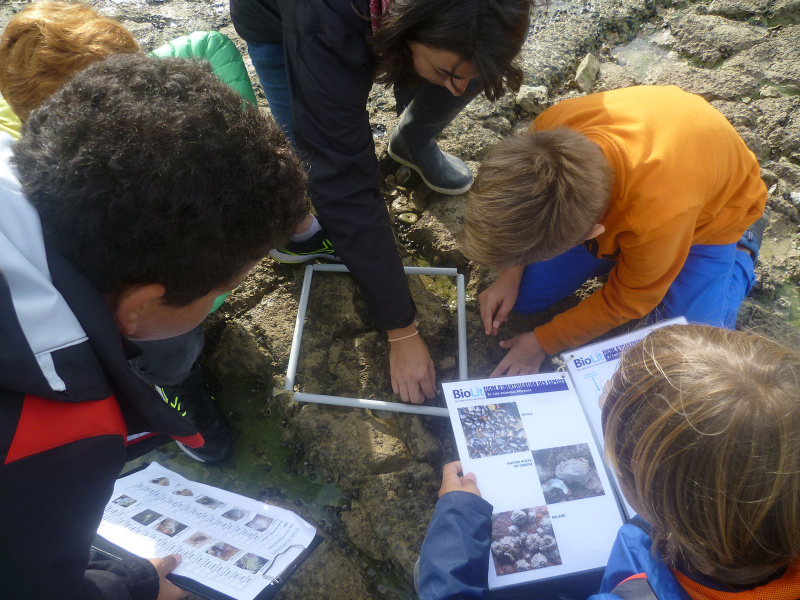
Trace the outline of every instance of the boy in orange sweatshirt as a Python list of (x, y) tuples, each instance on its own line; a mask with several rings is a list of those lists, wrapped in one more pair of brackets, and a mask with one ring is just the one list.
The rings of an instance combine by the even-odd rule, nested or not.
[(608, 282), (583, 302), (533, 331), (500, 343), (510, 351), (491, 375), (536, 373), (544, 357), (585, 343), (627, 321), (647, 316), (652, 319), (684, 316), (691, 322), (733, 328), (739, 305), (754, 283), (754, 267), (765, 225), (766, 190), (756, 158), (724, 117), (703, 99), (674, 87), (639, 86), (564, 101), (542, 113), (529, 130), (496, 144), (482, 164), (467, 205), (465, 225), (459, 240), (467, 258), (502, 271), (497, 281), (479, 296), (486, 333), (495, 335), (511, 309), (524, 314), (540, 312), (570, 294), (589, 278), (608, 273)]

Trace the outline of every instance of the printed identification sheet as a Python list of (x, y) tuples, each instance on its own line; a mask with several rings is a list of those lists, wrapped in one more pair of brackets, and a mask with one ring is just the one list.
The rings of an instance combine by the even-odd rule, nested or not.
[(483, 497), (493, 505), (492, 526), (492, 545), (489, 568), (489, 587), (494, 588), (550, 578), (604, 567), (623, 519), (595, 441), (579, 401), (568, 379), (561, 372), (503, 378), (442, 383), (464, 472), (474, 472)]
[(174, 553), (182, 555), (182, 562), (173, 573), (186, 576), (227, 595), (242, 600), (252, 600), (293, 562), (314, 539), (316, 529), (292, 512), (214, 487), (188, 480), (156, 463), (152, 463), (145, 469), (117, 480), (112, 498), (105, 510), (98, 534), (113, 544), (144, 558), (159, 558)]
[[(621, 356), (625, 349), (637, 343), (653, 330), (671, 325), (688, 323), (683, 316), (673, 319), (659, 322), (651, 326), (594, 344), (582, 347), (562, 354), (568, 373), (574, 384), (576, 391), (594, 432), (598, 446), (602, 452), (604, 447), (602, 425), (602, 412), (599, 402), (606, 386), (615, 372)], [(622, 502), (627, 518), (633, 517), (636, 513), (620, 493), (619, 497)], [(616, 477), (612, 474), (615, 484), (618, 488)]]

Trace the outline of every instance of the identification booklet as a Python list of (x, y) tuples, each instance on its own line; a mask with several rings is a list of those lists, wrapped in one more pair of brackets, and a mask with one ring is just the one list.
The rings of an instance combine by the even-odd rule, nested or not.
[(151, 463), (147, 468), (118, 479), (111, 501), (107, 504), (94, 547), (109, 555), (122, 559), (129, 553), (145, 558), (159, 558), (175, 553), (182, 555), (182, 562), (169, 577), (177, 585), (207, 598), (247, 600), (271, 598), (278, 590), (283, 582), (320, 542), (315, 527), (289, 511), (211, 486), (188, 480), (156, 463)]
[[(662, 321), (650, 326), (626, 334), (568, 352), (561, 355), (593, 431), (597, 444), (601, 451), (604, 447), (601, 417), (602, 413), (599, 402), (605, 387), (615, 372), (623, 351), (638, 342), (655, 329), (677, 324), (687, 324), (685, 317)], [(620, 493), (619, 498), (623, 507), (624, 516), (628, 519), (634, 516), (635, 512)], [(618, 483), (613, 472), (609, 469), (611, 475), (618, 489)]]
[[(605, 567), (619, 528), (634, 512), (620, 504), (621, 496), (603, 461), (598, 399), (607, 380), (612, 376), (622, 350), (647, 334), (652, 327), (567, 353), (563, 356), (573, 367), (564, 372), (442, 383), (464, 473), (475, 472), (483, 498), (493, 505), (491, 550), (489, 562), (489, 588), (493, 589), (594, 571)], [(657, 327), (686, 322), (683, 318), (657, 324)], [(600, 436), (593, 430), (597, 425)]]

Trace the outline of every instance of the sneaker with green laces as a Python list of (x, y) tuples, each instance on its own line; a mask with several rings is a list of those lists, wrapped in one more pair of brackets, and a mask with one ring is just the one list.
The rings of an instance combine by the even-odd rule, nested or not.
[(233, 453), (235, 445), (232, 431), (204, 378), (202, 369), (196, 364), (187, 380), (177, 386), (153, 386), (166, 403), (192, 423), (205, 440), (205, 444), (198, 448), (190, 448), (177, 442), (182, 451), (195, 460), (206, 463), (216, 463), (228, 459)]
[(341, 262), (341, 260), (336, 254), (332, 243), (326, 230), (323, 228), (307, 240), (302, 242), (288, 242), (285, 246), (269, 251), (272, 258), (279, 262), (286, 263), (302, 263), (313, 259), (320, 258), (332, 261)]

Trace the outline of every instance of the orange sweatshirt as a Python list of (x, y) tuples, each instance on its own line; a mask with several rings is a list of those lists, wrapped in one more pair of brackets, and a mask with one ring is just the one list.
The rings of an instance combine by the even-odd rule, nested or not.
[(762, 215), (767, 195), (756, 158), (723, 115), (698, 96), (684, 92), (677, 87), (637, 86), (564, 101), (540, 114), (530, 129), (542, 130), (567, 127), (580, 132), (599, 145), (616, 173), (609, 205), (601, 221), (606, 230), (587, 245), (596, 256), (617, 260), (606, 284), (579, 305), (559, 315), (550, 322), (534, 329), (539, 342), (548, 355), (579, 346), (623, 323), (646, 315), (658, 305), (681, 269), (692, 245), (724, 245), (737, 242), (747, 227)]

